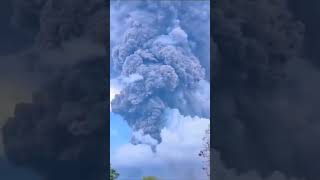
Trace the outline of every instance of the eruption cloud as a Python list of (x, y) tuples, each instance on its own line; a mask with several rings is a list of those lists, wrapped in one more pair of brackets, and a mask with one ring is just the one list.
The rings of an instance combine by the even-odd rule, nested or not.
[[(42, 179), (48, 180), (57, 179), (100, 179), (105, 177), (107, 167), (106, 158), (106, 140), (104, 136), (106, 132), (105, 118), (106, 104), (105, 61), (107, 57), (105, 50), (109, 48), (107, 43), (108, 9), (107, 2), (102, 0), (34, 0), (29, 1), (15, 0), (9, 2), (13, 7), (11, 21), (20, 34), (28, 34), (32, 40), (15, 52), (2, 57), (1, 66), (1, 80), (4, 87), (10, 89), (8, 101), (13, 104), (7, 112), (13, 113), (2, 117), (1, 130), (1, 145), (5, 154), (1, 156), (0, 166), (2, 179), (37, 179), (33, 176), (34, 172)], [(32, 177), (16, 169), (27, 168), (27, 172), (32, 171)], [(9, 44), (15, 44), (11, 34)], [(10, 106), (5, 102), (1, 102), (5, 108)], [(19, 96), (15, 95), (18, 90)], [(6, 164), (7, 160), (10, 166)]]
[[(214, 136), (213, 147), (219, 152), (222, 163), (229, 170), (224, 172), (231, 174), (228, 179), (285, 179), (293, 178), (311, 180), (320, 179), (319, 165), (319, 152), (320, 148), (319, 139), (319, 112), (317, 108), (320, 101), (318, 81), (320, 76), (319, 69), (313, 59), (308, 59), (310, 49), (305, 50), (306, 46), (311, 46), (308, 41), (310, 35), (309, 31), (314, 29), (298, 14), (293, 14), (288, 6), (295, 1), (280, 0), (276, 1), (261, 0), (253, 1), (247, 0), (241, 1), (223, 0), (214, 2), (213, 16), (214, 30), (213, 38), (215, 42), (218, 64), (219, 71), (215, 71), (214, 82), (215, 97), (214, 106), (215, 121), (213, 130)], [(275, 172), (281, 173), (284, 178), (271, 178)], [(243, 178), (248, 171), (256, 174)], [(314, 15), (311, 8), (307, 9), (311, 11), (304, 13)], [(310, 2), (300, 3), (310, 7)], [(214, 179), (224, 179), (219, 177)]]
[[(208, 44), (204, 43), (210, 37), (209, 33), (209, 2), (181, 2), (177, 1), (171, 2), (166, 1), (160, 2), (151, 1), (143, 2), (111, 2), (111, 28), (112, 68), (111, 73), (114, 78), (119, 80), (124, 84), (119, 94), (115, 95), (114, 99), (111, 101), (112, 111), (123, 116), (133, 131), (142, 133), (142, 135), (149, 135), (159, 143), (162, 141), (160, 133), (161, 129), (165, 127), (166, 121), (162, 116), (166, 108), (177, 108), (183, 115), (196, 115), (208, 118), (209, 114), (208, 108), (209, 106), (208, 95), (200, 93), (204, 91), (208, 92), (209, 82), (208, 84), (209, 76), (205, 75), (209, 73), (209, 56), (200, 55), (198, 49), (209, 54), (209, 48)], [(203, 107), (197, 108), (192, 105), (196, 100), (200, 101), (204, 98)], [(202, 22), (204, 26), (199, 28), (199, 30), (191, 31), (191, 27)], [(132, 139), (132, 144), (138, 144), (143, 143), (135, 135)], [(200, 32), (206, 32), (201, 35)], [(120, 27), (117, 23), (121, 23)]]

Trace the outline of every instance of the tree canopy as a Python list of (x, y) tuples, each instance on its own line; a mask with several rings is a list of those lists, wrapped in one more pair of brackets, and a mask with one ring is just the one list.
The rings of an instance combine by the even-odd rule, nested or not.
[(153, 176), (147, 176), (142, 178), (144, 179), (142, 180), (159, 180), (157, 177)]
[(120, 174), (114, 169), (110, 166), (110, 180), (116, 180), (118, 178)]

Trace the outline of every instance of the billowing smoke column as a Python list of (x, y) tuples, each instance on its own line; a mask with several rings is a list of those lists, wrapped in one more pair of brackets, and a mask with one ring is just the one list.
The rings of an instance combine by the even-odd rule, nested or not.
[[(113, 9), (118, 5), (131, 7), (123, 18), (120, 18), (120, 22), (127, 22), (120, 28), (125, 28), (125, 32), (120, 33), (121, 39), (117, 41), (112, 50), (112, 62), (114, 71), (121, 80), (126, 79), (126, 85), (111, 103), (112, 111), (123, 116), (130, 126), (136, 131), (142, 130), (144, 135), (148, 134), (161, 143), (160, 132), (165, 123), (162, 115), (166, 107), (177, 108), (185, 114), (199, 114), (190, 108), (186, 108), (192, 104), (192, 94), (199, 86), (200, 82), (205, 80), (205, 70), (202, 66), (197, 56), (193, 53), (194, 49), (191, 46), (196, 44), (197, 40), (189, 36), (184, 27), (191, 24), (185, 24), (187, 19), (186, 15), (188, 12), (182, 9), (200, 8), (204, 10), (205, 7), (210, 8), (206, 2), (202, 2), (198, 4), (175, 2), (151, 2), (132, 3), (128, 3), (128, 5), (113, 3)], [(208, 19), (209, 15), (208, 10), (197, 15), (204, 16), (204, 21)], [(133, 138), (133, 143), (139, 143)], [(199, 6), (191, 7), (195, 4)], [(197, 16), (195, 12), (193, 16)], [(204, 115), (208, 116), (208, 112)]]

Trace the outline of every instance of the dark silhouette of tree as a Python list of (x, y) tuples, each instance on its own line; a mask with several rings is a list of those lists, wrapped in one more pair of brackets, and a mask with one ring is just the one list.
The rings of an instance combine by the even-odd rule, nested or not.
[(204, 160), (204, 164), (203, 169), (206, 173), (209, 178), (210, 176), (210, 128), (209, 126), (205, 133), (205, 136), (203, 137), (204, 145), (202, 150), (200, 151), (199, 156), (203, 158)]

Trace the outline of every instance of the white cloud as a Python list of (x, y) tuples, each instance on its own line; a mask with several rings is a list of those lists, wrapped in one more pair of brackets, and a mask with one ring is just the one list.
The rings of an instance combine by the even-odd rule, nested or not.
[(136, 145), (128, 144), (124, 144), (126, 145), (123, 145), (116, 151), (114, 155), (112, 155), (112, 163), (114, 166), (123, 167), (135, 167), (141, 165), (146, 165), (150, 162), (147, 161), (153, 159), (156, 157), (152, 152), (150, 148), (150, 146), (142, 144)]
[[(156, 175), (160, 177), (163, 175), (167, 180), (169, 175), (173, 179), (184, 179), (187, 177), (194, 177), (189, 180), (208, 180), (205, 176), (205, 172), (202, 171), (202, 160), (198, 155), (203, 146), (202, 138), (205, 136), (205, 131), (209, 126), (210, 120), (204, 118), (185, 116), (181, 115), (179, 111), (175, 109), (167, 109), (164, 114), (164, 117), (168, 119), (168, 123), (165, 128), (161, 132), (162, 142), (158, 144), (156, 153), (153, 153), (149, 145), (141, 144), (138, 145), (126, 144), (120, 147), (111, 157), (111, 161), (114, 167), (120, 169), (136, 168), (143, 169), (144, 173), (143, 175)], [(157, 169), (158, 167), (159, 171), (155, 172), (151, 169)], [(126, 171), (120, 172), (125, 176)], [(161, 168), (167, 169), (162, 171)], [(160, 174), (153, 174), (158, 173)]]
[(161, 135), (163, 142), (158, 145), (157, 149), (159, 154), (163, 155), (163, 159), (181, 160), (188, 159), (193, 160), (198, 159), (198, 154), (203, 144), (202, 138), (205, 136), (205, 130), (209, 127), (209, 123), (210, 123), (209, 119), (200, 118), (196, 116), (195, 117), (185, 116), (181, 115), (179, 111), (174, 109), (164, 111), (165, 117), (169, 120), (167, 126), (161, 131)]
[(115, 97), (118, 93), (119, 95), (122, 89), (123, 89), (123, 85), (121, 83), (116, 77), (115, 79), (111, 79), (110, 82), (110, 112), (112, 112), (111, 102)]

